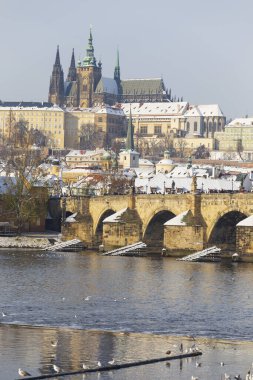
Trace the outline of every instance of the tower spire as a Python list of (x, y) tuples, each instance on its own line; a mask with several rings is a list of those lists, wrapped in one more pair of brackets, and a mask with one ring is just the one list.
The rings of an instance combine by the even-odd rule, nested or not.
[(60, 58), (59, 49), (59, 45), (57, 45), (57, 50), (56, 54), (55, 65), (60, 65)]
[(68, 74), (67, 79), (67, 81), (76, 81), (76, 70), (75, 59), (74, 48), (72, 51), (71, 61)]
[(88, 40), (88, 46), (86, 50), (86, 56), (83, 61), (83, 66), (97, 66), (96, 61), (96, 59), (94, 55), (93, 39), (91, 27), (90, 28), (90, 32)]
[(131, 110), (131, 106), (130, 104), (130, 109), (128, 125), (127, 135), (126, 146), (126, 150), (134, 150), (134, 143), (133, 132), (132, 115)]
[(116, 64), (114, 72), (114, 79), (118, 82), (120, 82), (120, 71), (119, 56), (119, 51), (117, 48), (117, 53)]
[(59, 45), (58, 44), (57, 49), (56, 56), (54, 66), (53, 64), (53, 69), (52, 74), (50, 79), (49, 96), (48, 98), (49, 102), (56, 104), (61, 105), (63, 104), (64, 94), (64, 76), (62, 68), (60, 61)]

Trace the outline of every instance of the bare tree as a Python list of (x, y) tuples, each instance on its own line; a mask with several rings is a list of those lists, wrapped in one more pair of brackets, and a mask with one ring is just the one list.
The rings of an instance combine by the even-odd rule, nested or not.
[(186, 149), (188, 145), (186, 141), (183, 139), (178, 139), (177, 143), (176, 144), (176, 149), (179, 153), (180, 158), (184, 158), (185, 156)]
[(6, 189), (2, 197), (4, 202), (5, 212), (10, 214), (14, 220), (19, 234), (22, 230), (25, 224), (45, 212), (47, 199), (47, 189), (38, 186), (38, 178), (39, 172), (38, 167), (42, 161), (41, 152), (40, 150), (34, 150), (32, 146), (33, 138), (33, 132), (27, 129), (26, 124), (22, 123), (23, 124), (16, 124), (9, 139), (9, 144), (1, 149), (0, 157), (5, 164), (6, 176), (5, 181)]
[(90, 123), (86, 123), (81, 125), (79, 132), (80, 145), (80, 149), (95, 149), (96, 147), (100, 147), (104, 146), (105, 140), (105, 133), (99, 130), (94, 124)]

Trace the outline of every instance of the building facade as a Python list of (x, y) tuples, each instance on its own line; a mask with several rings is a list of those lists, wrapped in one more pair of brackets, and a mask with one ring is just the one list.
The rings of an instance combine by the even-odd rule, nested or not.
[(57, 148), (64, 149), (64, 111), (59, 107), (49, 103), (29, 102), (0, 102), (0, 143), (4, 145), (8, 140), (16, 124), (23, 121), (28, 128), (37, 130), (43, 133), (46, 138), (47, 146), (53, 148)]

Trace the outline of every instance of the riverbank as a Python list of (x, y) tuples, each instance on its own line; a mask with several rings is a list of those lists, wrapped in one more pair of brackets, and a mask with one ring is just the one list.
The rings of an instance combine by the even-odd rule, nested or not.
[(0, 248), (4, 249), (8, 248), (25, 249), (42, 249), (50, 245), (50, 242), (48, 238), (44, 237), (33, 237), (21, 236), (17, 236), (15, 237), (0, 237)]

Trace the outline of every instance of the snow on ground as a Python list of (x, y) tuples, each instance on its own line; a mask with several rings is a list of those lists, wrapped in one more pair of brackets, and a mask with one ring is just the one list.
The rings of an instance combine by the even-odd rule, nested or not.
[(45, 238), (37, 238), (21, 236), (16, 236), (18, 237), (0, 237), (0, 248), (36, 248), (41, 249), (45, 247), (50, 245), (49, 239)]

